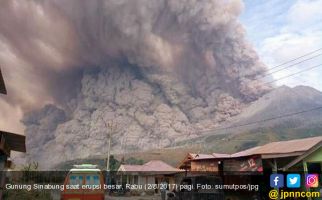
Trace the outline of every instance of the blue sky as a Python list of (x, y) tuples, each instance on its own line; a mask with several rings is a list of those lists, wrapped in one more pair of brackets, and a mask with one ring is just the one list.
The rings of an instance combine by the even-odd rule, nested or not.
[[(322, 48), (322, 0), (244, 0), (245, 8), (243, 13), (240, 18), (241, 22), (245, 26), (247, 39), (254, 45), (262, 61), (270, 68), (287, 61), (318, 49)], [(322, 91), (322, 66), (305, 72), (291, 78), (288, 78), (275, 82), (278, 85), (287, 85), (291, 86), (302, 85), (309, 85)], [(307, 57), (318, 56), (313, 59), (273, 74), (274, 79), (278, 79), (309, 68), (322, 63), (322, 57), (317, 54), (322, 54), (322, 50)], [(275, 70), (269, 71), (274, 72)]]

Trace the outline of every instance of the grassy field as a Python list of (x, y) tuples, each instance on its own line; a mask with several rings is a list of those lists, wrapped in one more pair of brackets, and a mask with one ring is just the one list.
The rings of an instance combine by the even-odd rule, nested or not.
[[(204, 152), (229, 153), (233, 153), (264, 144), (271, 142), (288, 140), (304, 138), (309, 137), (322, 136), (322, 126), (314, 126), (311, 128), (294, 128), (279, 126), (269, 128), (261, 128), (236, 134), (232, 134), (228, 133), (227, 134), (211, 135), (204, 136), (193, 140), (197, 143), (201, 143), (203, 148), (202, 148)], [(186, 141), (188, 143), (192, 141)], [(183, 141), (182, 145), (185, 145)]]
[[(187, 147), (170, 148), (160, 149), (156, 149), (143, 152), (137, 152), (121, 154), (117, 154), (113, 155), (117, 161), (126, 160), (124, 161), (134, 158), (138, 161), (143, 161), (141, 162), (145, 163), (151, 160), (161, 160), (175, 167), (180, 163), (189, 152), (202, 152), (202, 149), (201, 149), (196, 146), (190, 146), (189, 148)], [(106, 157), (105, 159), (103, 155), (102, 157), (84, 159), (80, 159), (64, 162), (54, 168), (56, 169), (63, 170), (67, 170), (71, 169), (73, 165), (78, 164), (82, 164), (87, 163), (94, 164), (98, 165), (100, 169), (105, 169)]]
[[(311, 128), (293, 128), (282, 126), (278, 126), (271, 128), (258, 128), (258, 129), (237, 134), (232, 134), (228, 133), (226, 134), (208, 135), (193, 139), (180, 142), (177, 147), (151, 150), (142, 152), (134, 152), (122, 154), (115, 154), (114, 157), (119, 161), (134, 158), (144, 163), (153, 160), (161, 160), (175, 167), (180, 163), (189, 152), (196, 153), (233, 153), (257, 146), (276, 141), (288, 140), (295, 139), (318, 136), (322, 136), (322, 126), (314, 126)], [(70, 169), (74, 163), (75, 164), (90, 163), (99, 165), (103, 170), (105, 166), (106, 161), (104, 156), (101, 157), (70, 161), (63, 163), (56, 168), (61, 169)]]

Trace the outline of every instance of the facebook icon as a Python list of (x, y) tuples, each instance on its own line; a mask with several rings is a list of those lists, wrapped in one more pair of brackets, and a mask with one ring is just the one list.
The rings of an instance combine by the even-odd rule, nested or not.
[(271, 174), (270, 179), (270, 186), (273, 188), (280, 188), (284, 187), (284, 175), (282, 174)]

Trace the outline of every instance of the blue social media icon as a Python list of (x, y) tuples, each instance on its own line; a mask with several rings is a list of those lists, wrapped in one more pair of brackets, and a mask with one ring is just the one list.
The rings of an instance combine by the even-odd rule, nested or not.
[(301, 182), (301, 176), (298, 174), (288, 174), (287, 177), (287, 187), (290, 188), (300, 188)]
[(284, 175), (282, 174), (271, 174), (270, 179), (270, 186), (273, 188), (280, 188), (284, 187)]

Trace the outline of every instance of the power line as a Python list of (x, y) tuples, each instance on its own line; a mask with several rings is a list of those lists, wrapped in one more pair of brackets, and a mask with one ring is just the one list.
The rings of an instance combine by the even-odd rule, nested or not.
[(322, 48), (318, 48), (320, 49), (317, 49), (301, 56), (295, 58), (280, 64), (269, 69), (266, 71), (269, 71), (273, 69), (275, 69), (279, 67), (287, 64), (300, 59), (307, 56), (322, 50)]
[[(302, 60), (296, 63), (294, 63), (285, 67), (274, 71), (264, 75), (258, 78), (253, 79), (252, 81), (260, 79), (281, 71), (297, 65), (322, 55), (322, 54), (318, 54), (318, 55), (313, 56), (309, 58)], [(310, 68), (294, 73), (278, 79), (276, 79), (272, 81), (264, 83), (269, 85), (270, 84), (287, 78), (292, 77), (296, 75), (304, 72), (307, 71), (311, 70), (320, 66), (322, 65), (320, 64), (321, 65), (314, 66)], [(311, 54), (312, 54), (321, 50), (322, 50), (322, 48), (318, 49), (308, 53), (296, 58), (289, 61), (283, 63), (279, 65), (268, 70), (269, 71), (273, 69), (284, 65), (292, 62), (299, 59)], [(299, 95), (296, 91), (291, 90), (294, 94)]]
[(253, 80), (257, 80), (268, 76), (276, 73), (281, 71), (295, 66), (302, 63), (307, 61), (310, 60), (311, 60), (322, 55), (322, 53), (317, 55), (316, 55), (309, 58), (303, 60), (296, 63), (294, 63), (285, 67), (274, 71), (269, 73), (267, 73), (258, 78), (257, 78)]
[(302, 70), (298, 72), (288, 75), (278, 79), (276, 79), (272, 81), (264, 83), (265, 84), (269, 84), (285, 79), (296, 75), (304, 72), (307, 71), (314, 69), (318, 67), (322, 66), (322, 64), (318, 64), (320, 65), (315, 65), (315, 66), (308, 68), (304, 70)]
[[(308, 53), (298, 57), (290, 60), (278, 65), (267, 70), (265, 70), (270, 73), (267, 73), (258, 77), (249, 80), (251, 81), (255, 81), (263, 78), (273, 74), (281, 71), (295, 66), (309, 60), (313, 59), (322, 55), (322, 53), (313, 56), (292, 64), (280, 69), (278, 69), (272, 72), (270, 72), (268, 71), (272, 71), (271, 70), (284, 65), (290, 63), (306, 56), (310, 55), (314, 53), (322, 50), (322, 48), (318, 48), (320, 49), (317, 49)], [(288, 77), (290, 77), (308, 70), (303, 70), (303, 71), (293, 74), (290, 75), (282, 78), (282, 79), (275, 80), (270, 82), (265, 83), (268, 84), (284, 79)], [(315, 66), (312, 68), (316, 68)], [(311, 68), (307, 69), (310, 70)]]
[[(295, 76), (306, 71), (308, 71), (316, 68), (322, 66), (322, 64), (319, 64), (301, 71), (288, 75), (278, 79), (275, 79), (275, 80), (264, 83), (262, 83), (266, 85), (270, 85), (270, 84), (278, 81), (283, 80), (287, 78)], [(301, 95), (298, 93), (294, 90), (289, 90), (296, 95)], [(253, 79), (256, 80), (258, 79)]]
[[(236, 125), (225, 127), (210, 130), (206, 130), (198, 133), (207, 133), (215, 131), (225, 130), (230, 129), (242, 127), (251, 125), (261, 123), (268, 121), (279, 119), (293, 116), (322, 109), (322, 105), (308, 110), (304, 110), (296, 112), (286, 114), (269, 118), (255, 121), (239, 125)], [(322, 66), (322, 64), (319, 64), (292, 74), (286, 76), (263, 84), (270, 84), (274, 82), (288, 78), (296, 75), (316, 68)], [(315, 50), (306, 54), (288, 61), (274, 67), (269, 70), (271, 70), (284, 65), (290, 63), (306, 56), (322, 50), (322, 48)], [(312, 59), (321, 55), (322, 55), (322, 54), (318, 54), (309, 58), (296, 63), (292, 64), (288, 66), (270, 73), (271, 74), (275, 73), (288, 68)]]
[(247, 126), (251, 125), (268, 121), (279, 119), (301, 114), (318, 110), (322, 109), (322, 106), (317, 107), (306, 110), (304, 110), (296, 112), (286, 114), (273, 117), (264, 119), (263, 120), (259, 120), (247, 123), (238, 125), (234, 125), (226, 127), (219, 128), (210, 130), (203, 131), (201, 132), (206, 133), (216, 131), (231, 129), (236, 128)]
[[(224, 127), (211, 130), (202, 131), (201, 133), (205, 133), (215, 131), (225, 130), (229, 129), (242, 127), (255, 124), (273, 120), (292, 116), (302, 114), (307, 112), (311, 112), (317, 110), (322, 109), (322, 106), (320, 106), (307, 110), (300, 111), (298, 112), (290, 113), (283, 115), (273, 117), (261, 120), (250, 122), (245, 124), (229, 126), (228, 127)], [(264, 84), (270, 84), (277, 81), (285, 79), (289, 77), (294, 76), (296, 75), (316, 68), (322, 66), (322, 64), (319, 64), (301, 71), (297, 72), (281, 78), (279, 79), (274, 80)], [(295, 91), (291, 90), (292, 91), (296, 94)]]

